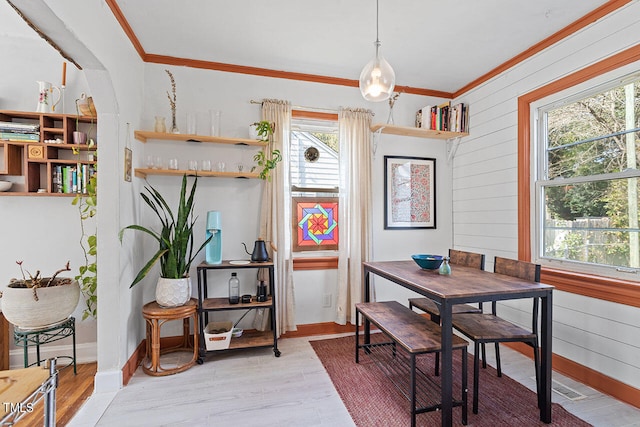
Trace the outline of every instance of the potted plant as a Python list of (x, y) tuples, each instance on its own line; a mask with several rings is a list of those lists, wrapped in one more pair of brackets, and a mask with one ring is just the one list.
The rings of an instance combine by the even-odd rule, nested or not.
[[(84, 256), (85, 264), (79, 266), (79, 272), (75, 277), (79, 284), (86, 303), (86, 308), (83, 313), (83, 320), (89, 317), (97, 318), (97, 234), (96, 230), (88, 231), (86, 227), (90, 219), (94, 218), (97, 213), (97, 172), (90, 176), (86, 182), (85, 192), (76, 194), (71, 204), (77, 207), (79, 212), (81, 236), (80, 239), (80, 245)], [(74, 154), (79, 157), (80, 151), (74, 148)], [(92, 138), (89, 142), (89, 147), (94, 146)], [(96, 152), (91, 153), (95, 159)]]
[(130, 225), (120, 230), (119, 237), (122, 243), (124, 230), (136, 230), (148, 234), (158, 242), (158, 249), (139, 272), (130, 285), (132, 287), (141, 281), (156, 263), (160, 262), (161, 273), (156, 286), (156, 300), (159, 305), (166, 307), (177, 307), (185, 304), (191, 298), (191, 285), (189, 274), (191, 264), (197, 255), (211, 239), (211, 236), (194, 251), (193, 230), (196, 218), (193, 217), (194, 198), (197, 184), (196, 176), (187, 198), (187, 174), (183, 175), (178, 208), (176, 214), (172, 210), (161, 194), (151, 185), (145, 186), (146, 193), (140, 193), (143, 200), (155, 213), (160, 221), (162, 227), (160, 233), (140, 225)]
[(258, 139), (262, 141), (269, 141), (275, 130), (275, 123), (264, 120), (254, 123), (257, 133)]
[[(273, 170), (282, 159), (281, 151), (275, 149), (269, 154), (264, 150), (260, 151), (254, 155), (254, 160), (262, 169), (259, 174), (261, 179), (271, 181), (270, 171)], [(271, 140), (275, 130), (275, 123), (264, 120), (253, 123), (256, 131), (256, 139), (267, 142)]]
[(280, 151), (276, 149), (272, 151), (268, 157), (264, 150), (260, 151), (254, 155), (254, 160), (258, 163), (256, 164), (263, 169), (259, 172), (259, 176), (261, 179), (271, 181), (271, 176), (270, 172), (276, 167), (278, 162), (282, 161), (282, 156)]
[(24, 329), (45, 327), (67, 319), (77, 307), (80, 294), (80, 288), (77, 280), (69, 277), (57, 277), (61, 272), (70, 271), (69, 261), (62, 270), (61, 268), (50, 277), (41, 277), (39, 269), (34, 275), (22, 268), (22, 261), (17, 261), (22, 274), (22, 279), (11, 279), (6, 289), (1, 293), (2, 303), (2, 312), (8, 321), (18, 327)]
[(249, 139), (256, 139), (262, 141), (269, 141), (275, 130), (275, 123), (264, 120), (252, 123), (249, 127)]

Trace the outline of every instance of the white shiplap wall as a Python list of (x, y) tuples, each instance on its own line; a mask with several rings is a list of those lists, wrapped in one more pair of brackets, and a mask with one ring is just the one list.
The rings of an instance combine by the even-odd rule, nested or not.
[[(493, 270), (493, 256), (517, 257), (517, 100), (519, 96), (627, 48), (640, 43), (640, 2), (635, 1), (512, 68), (465, 94), (455, 101), (468, 103), (470, 107), (470, 136), (462, 140), (455, 157), (452, 171), (453, 203), (453, 242), (455, 248), (483, 253), (487, 256), (486, 269)], [(636, 388), (640, 388), (640, 347), (635, 337), (640, 336), (640, 309), (558, 291), (554, 295), (553, 352)], [(527, 326), (530, 321), (530, 301), (513, 301), (500, 306), (500, 315)], [(640, 71), (640, 62), (625, 68), (625, 72)]]

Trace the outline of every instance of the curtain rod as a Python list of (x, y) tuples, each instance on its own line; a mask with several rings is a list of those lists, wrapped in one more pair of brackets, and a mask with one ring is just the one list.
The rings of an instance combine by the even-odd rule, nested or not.
[[(314, 112), (321, 112), (338, 113), (339, 111), (335, 109), (322, 108), (312, 107), (302, 106), (296, 105), (292, 105), (292, 109), (299, 110), (309, 111)], [(257, 104), (261, 105), (264, 103), (261, 101), (251, 100), (250, 103), (253, 104)]]
[[(294, 105), (293, 104), (292, 109), (313, 112), (324, 112), (337, 114), (340, 110), (334, 109), (325, 108), (311, 107)], [(262, 105), (263, 101), (250, 100), (250, 104), (255, 104)], [(370, 111), (371, 115), (375, 116), (374, 112)]]

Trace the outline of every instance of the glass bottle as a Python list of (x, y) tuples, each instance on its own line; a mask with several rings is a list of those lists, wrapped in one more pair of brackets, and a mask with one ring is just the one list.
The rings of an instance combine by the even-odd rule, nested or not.
[(439, 274), (444, 275), (450, 275), (451, 273), (451, 268), (449, 264), (449, 257), (444, 257), (443, 261), (439, 268)]
[(229, 281), (229, 304), (235, 304), (239, 303), (240, 296), (239, 287), (240, 286), (239, 281), (237, 277), (237, 273), (233, 272)]
[(160, 116), (156, 116), (155, 118), (154, 131), (160, 133), (166, 133), (166, 129), (165, 118)]
[(257, 302), (263, 302), (267, 301), (267, 288), (265, 282), (266, 281), (261, 280), (258, 285), (257, 288), (256, 298)]

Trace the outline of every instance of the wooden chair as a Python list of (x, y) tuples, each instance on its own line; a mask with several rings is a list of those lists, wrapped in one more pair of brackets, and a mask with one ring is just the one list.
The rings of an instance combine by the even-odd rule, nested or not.
[[(461, 265), (484, 270), (485, 258), (484, 254), (449, 249), (449, 253), (450, 263), (453, 264), (453, 269), (455, 269), (455, 265)], [(440, 325), (440, 305), (428, 298), (420, 297), (422, 298), (409, 298), (409, 308), (412, 309), (415, 307), (429, 314), (432, 321)], [(479, 303), (477, 307), (467, 304), (457, 304), (452, 307), (452, 314), (469, 313), (482, 313), (482, 303)], [(435, 354), (435, 376), (439, 375), (439, 353)], [(482, 349), (483, 361), (486, 360), (486, 354), (485, 347), (483, 344)], [(486, 361), (484, 366), (486, 367)]]
[[(474, 374), (473, 385), (474, 389), (473, 406), (473, 413), (478, 414), (479, 353), (480, 344), (495, 343), (497, 375), (502, 377), (499, 349), (499, 342), (522, 342), (531, 346), (534, 350), (534, 357), (537, 391), (539, 405), (540, 395), (539, 370), (540, 366), (538, 346), (538, 318), (539, 298), (533, 298), (533, 305), (531, 330), (520, 327), (497, 316), (496, 311), (496, 302), (492, 302), (492, 313), (461, 313), (453, 316), (453, 327), (474, 342)], [(540, 265), (527, 262), (498, 257), (495, 257), (494, 272), (520, 278), (525, 280), (539, 282), (540, 278)], [(486, 359), (483, 353), (483, 366), (486, 366)]]

